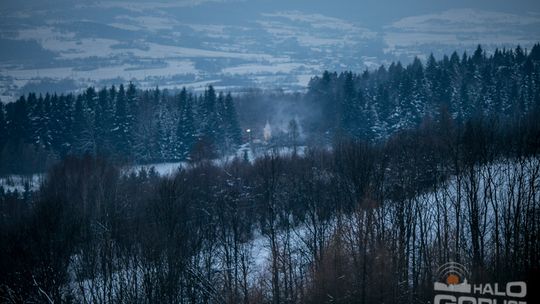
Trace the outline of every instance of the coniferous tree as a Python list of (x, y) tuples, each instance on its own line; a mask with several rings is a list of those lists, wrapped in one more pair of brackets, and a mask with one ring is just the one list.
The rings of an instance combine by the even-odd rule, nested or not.
[(72, 131), (73, 127), (73, 110), (74, 98), (73, 94), (68, 94), (66, 95), (62, 95), (60, 99), (61, 111), (64, 114), (61, 119), (61, 153), (62, 157), (73, 153), (73, 135)]
[(375, 137), (382, 138), (386, 137), (388, 133), (389, 127), (389, 119), (392, 112), (389, 93), (385, 85), (380, 85), (375, 93), (374, 102), (375, 103), (374, 107), (377, 114), (377, 120), (375, 125), (373, 129), (376, 134)]
[(224, 116), (223, 120), (225, 123), (225, 135), (226, 145), (228, 148), (228, 150), (233, 150), (241, 144), (242, 139), (241, 130), (238, 122), (237, 113), (234, 103), (233, 99), (230, 93), (227, 93), (224, 103), (225, 107), (223, 116)]
[(109, 91), (105, 88), (100, 90), (95, 98), (97, 100), (90, 103), (94, 104), (92, 112), (93, 124), (92, 133), (94, 150), (93, 153), (100, 155), (108, 155), (112, 152), (113, 148), (111, 141), (112, 141), (113, 126), (112, 107), (112, 103), (111, 96), (116, 95), (116, 90), (113, 85)]
[(343, 133), (348, 136), (355, 136), (357, 135), (358, 105), (357, 94), (354, 83), (353, 78), (352, 72), (347, 72), (344, 76), (345, 78), (343, 88), (343, 95), (340, 112), (341, 112), (340, 128)]
[(217, 97), (214, 88), (210, 85), (205, 91), (203, 96), (201, 96), (200, 105), (200, 120), (201, 118), (200, 127), (201, 130), (199, 139), (200, 143), (207, 146), (203, 149), (207, 155), (214, 155), (216, 151), (217, 137), (216, 138), (219, 122), (217, 113)]
[[(155, 123), (154, 130), (152, 136), (152, 161), (158, 162), (160, 161), (164, 161), (166, 156), (167, 143), (166, 132), (164, 129), (161, 119), (158, 118)], [(161, 117), (161, 115), (158, 116)]]
[(15, 144), (26, 143), (31, 143), (31, 136), (30, 132), (31, 128), (30, 124), (28, 108), (26, 99), (24, 96), (20, 98), (18, 102), (6, 105), (7, 118), (9, 126), (7, 134), (8, 134), (9, 140)]
[(423, 116), (436, 114), (429, 111), (430, 108), (426, 106), (427, 101), (426, 98), (426, 89), (424, 69), (422, 62), (416, 57), (410, 67), (410, 71), (412, 80), (411, 95), (411, 104), (410, 106), (412, 126), (413, 127), (417, 126), (422, 120)]
[(76, 154), (83, 154), (92, 151), (91, 146), (89, 143), (89, 134), (87, 129), (88, 127), (86, 120), (84, 106), (84, 100), (80, 94), (76, 99), (73, 111), (72, 135), (73, 137), (73, 152)]
[(129, 119), (127, 111), (126, 100), (126, 93), (122, 84), (121, 84), (118, 91), (116, 95), (115, 103), (114, 126), (112, 134), (114, 139), (114, 143), (115, 151), (118, 156), (122, 158), (129, 158), (131, 154), (129, 126)]
[(130, 82), (127, 89), (126, 94), (127, 128), (127, 134), (129, 135), (130, 145), (133, 145), (133, 140), (134, 126), (136, 122), (136, 116), (138, 104), (138, 98), (136, 86)]
[(373, 139), (373, 128), (375, 124), (376, 114), (373, 105), (370, 101), (370, 99), (364, 97), (364, 93), (362, 89), (360, 89), (357, 94), (357, 101), (359, 109), (358, 118), (357, 116), (358, 125), (357, 136), (365, 140), (369, 140)]
[(85, 104), (88, 109), (89, 113), (93, 116), (95, 115), (97, 104), (98, 97), (96, 91), (94, 87), (89, 87), (84, 93)]
[(44, 149), (48, 149), (50, 140), (49, 141), (48, 123), (49, 125), (48, 117), (49, 113), (46, 113), (44, 107), (44, 99), (40, 96), (34, 103), (32, 110), (31, 118), (32, 130), (32, 140), (35, 145)]
[[(336, 99), (335, 92), (333, 85), (337, 76), (335, 73), (331, 73), (325, 70), (317, 86), (313, 80), (310, 84), (312, 94), (316, 95), (321, 105), (321, 111), (324, 115), (320, 122), (316, 124), (315, 128), (322, 132), (329, 131), (329, 133), (334, 133), (339, 124), (339, 104)], [(326, 140), (330, 140), (330, 138), (326, 138)]]
[(140, 104), (137, 108), (136, 119), (133, 136), (134, 140), (134, 156), (136, 160), (145, 163), (153, 160), (153, 134), (155, 125), (154, 122), (155, 112), (152, 92), (148, 90), (142, 93)]
[(176, 154), (179, 159), (183, 160), (188, 159), (191, 152), (194, 144), (196, 140), (196, 131), (194, 123), (192, 105), (193, 100), (190, 93), (189, 97), (185, 88), (183, 88), (179, 96), (179, 103), (180, 111), (178, 120), (178, 124), (176, 132)]
[(55, 94), (51, 96), (51, 117), (50, 121), (51, 143), (51, 148), (57, 156), (62, 156), (62, 136), (63, 130), (62, 121), (64, 113), (63, 114), (64, 109), (61, 101), (58, 95)]
[(214, 115), (216, 122), (213, 127), (214, 129), (213, 133), (214, 143), (217, 152), (219, 152), (219, 155), (224, 155), (228, 152), (229, 148), (227, 144), (227, 125), (228, 123), (225, 119), (226, 112), (225, 99), (224, 95), (221, 91), (217, 96), (215, 108)]

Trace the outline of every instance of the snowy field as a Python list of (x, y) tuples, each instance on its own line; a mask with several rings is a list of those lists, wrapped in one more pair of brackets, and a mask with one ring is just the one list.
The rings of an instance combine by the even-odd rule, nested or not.
[[(451, 9), (411, 14), (399, 13), (393, 18), (378, 18), (369, 22), (361, 3), (350, 3), (355, 9), (348, 9), (336, 14), (328, 13), (333, 9), (301, 11), (290, 1), (273, 2), (275, 9), (251, 6), (247, 1), (215, 1), (204, 10), (214, 18), (201, 18), (198, 5), (208, 1), (166, 1), (158, 3), (113, 1), (94, 1), (82, 5), (70, 0), (50, 5), (41, 10), (33, 10), (25, 5), (3, 10), (4, 18), (0, 19), (0, 42), (6, 51), (0, 55), (0, 99), (4, 102), (14, 100), (31, 89), (53, 87), (58, 93), (77, 91), (90, 86), (102, 86), (133, 81), (139, 88), (175, 88), (188, 87), (196, 90), (198, 84), (211, 82), (228, 90), (255, 86), (270, 89), (278, 88), (288, 91), (301, 91), (307, 88), (306, 78), (321, 74), (325, 70), (353, 70), (376, 69), (382, 64), (387, 66), (393, 61), (410, 62), (415, 56), (425, 59), (432, 52), (439, 56), (453, 52), (473, 51), (479, 43), (490, 53), (497, 47), (514, 47), (518, 44), (527, 49), (538, 42), (540, 18), (539, 12), (494, 11), (482, 9)], [(229, 5), (235, 5), (235, 15), (232, 19), (221, 11), (229, 11)], [(349, 11), (356, 11), (361, 15), (347, 16)], [(67, 87), (58, 83), (70, 83)]]

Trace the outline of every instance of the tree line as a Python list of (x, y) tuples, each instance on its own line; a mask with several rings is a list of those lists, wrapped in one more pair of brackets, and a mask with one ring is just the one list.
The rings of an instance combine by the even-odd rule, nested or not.
[(417, 127), (426, 119), (437, 119), (444, 112), (460, 124), (472, 117), (497, 116), (501, 119), (517, 121), (537, 105), (540, 99), (540, 44), (536, 44), (528, 51), (521, 48), (496, 50), (490, 55), (479, 46), (472, 55), (454, 53), (439, 60), (430, 55), (424, 63), (417, 58), (405, 67), (399, 62), (358, 74), (350, 72), (335, 73), (327, 72), (311, 80), (306, 94), (260, 91), (252, 90), (234, 97), (217, 92), (210, 85), (201, 96), (184, 90), (172, 95), (166, 90), (138, 90), (132, 85), (100, 89), (90, 88), (81, 94), (45, 95), (28, 94), (15, 102), (0, 106), (0, 173), (29, 173), (41, 171), (67, 155), (106, 155), (137, 163), (189, 160), (193, 157), (214, 157), (231, 153), (242, 141), (241, 127), (253, 130), (255, 136), (262, 138), (262, 130), (268, 120), (273, 127), (273, 142), (280, 145), (290, 144), (289, 124), (293, 123), (303, 141), (319, 145), (329, 145), (335, 138), (342, 137), (373, 141), (385, 140), (401, 130)]
[(193, 157), (213, 157), (234, 151), (242, 140), (234, 102), (231, 94), (216, 93), (212, 86), (207, 87), (203, 94), (195, 95), (184, 88), (179, 93), (171, 95), (167, 90), (138, 90), (131, 82), (126, 89), (123, 85), (97, 90), (91, 87), (81, 94), (58, 95), (54, 94), (38, 95), (31, 93), (12, 103), (0, 104), (0, 173), (33, 173), (42, 171), (53, 163), (69, 155), (98, 155), (138, 163), (190, 160)]
[(355, 138), (373, 140), (381, 140), (401, 130), (418, 126), (426, 117), (435, 118), (444, 110), (455, 120), (461, 123), (474, 116), (496, 115), (505, 119), (516, 119), (525, 114), (540, 102), (540, 44), (535, 44), (529, 52), (518, 46), (516, 49), (496, 49), (492, 54), (488, 54), (479, 46), (471, 56), (464, 52), (461, 57), (456, 52), (437, 61), (431, 54), (424, 63), (416, 57), (410, 65), (404, 66), (399, 62), (358, 74), (347, 72), (338, 73), (324, 72), (322, 76), (313, 78), (309, 84), (306, 101), (321, 111), (312, 119), (307, 119), (305, 128), (318, 135), (322, 141), (337, 136), (351, 136)]

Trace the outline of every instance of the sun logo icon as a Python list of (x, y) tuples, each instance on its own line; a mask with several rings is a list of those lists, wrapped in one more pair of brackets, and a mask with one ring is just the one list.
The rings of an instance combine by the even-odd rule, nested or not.
[(471, 289), (471, 285), (467, 281), (468, 272), (467, 268), (460, 264), (456, 262), (448, 262), (439, 267), (437, 271), (437, 282), (434, 283), (434, 289), (440, 291), (461, 292), (466, 293), (470, 293)]
[(460, 280), (459, 276), (458, 276), (454, 274), (451, 274), (447, 276), (446, 281), (447, 285), (455, 285), (459, 284)]

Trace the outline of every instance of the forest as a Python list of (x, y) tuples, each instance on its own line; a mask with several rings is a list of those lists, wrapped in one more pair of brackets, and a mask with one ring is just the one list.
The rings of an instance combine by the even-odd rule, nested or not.
[[(432, 303), (438, 266), (452, 260), (468, 267), (472, 281), (504, 282), (522, 280), (528, 282), (528, 302), (537, 297), (540, 271), (540, 164), (540, 43), (528, 51), (519, 47), (487, 53), (479, 46), (471, 56), (454, 54), (436, 60), (432, 55), (423, 63), (419, 58), (404, 67), (399, 62), (366, 72), (326, 72), (312, 79), (305, 94), (254, 90), (241, 94), (219, 93), (209, 85), (201, 95), (191, 91), (139, 90), (133, 84), (97, 90), (91, 87), (81, 94), (36, 96), (32, 93), (0, 108), (1, 174), (47, 172), (37, 191), (0, 191), (0, 302), (11, 303)], [(172, 175), (159, 175), (155, 170), (131, 165), (165, 161), (185, 161)], [(234, 153), (242, 146), (253, 149), (257, 138), (266, 151), (250, 159)], [(263, 136), (264, 124), (273, 126), (273, 137)], [(246, 137), (246, 128), (254, 129), (252, 137)], [(279, 148), (293, 146), (286, 154)], [(237, 157), (213, 161), (231, 154)]]
[(229, 153), (242, 142), (242, 135), (239, 127), (234, 103), (231, 94), (216, 93), (212, 86), (208, 87), (202, 95), (196, 95), (184, 89), (173, 95), (166, 90), (154, 90), (138, 91), (131, 82), (125, 89), (123, 84), (97, 90), (91, 87), (81, 94), (58, 95), (54, 94), (38, 95), (30, 93), (15, 102), (4, 105), (0, 103), (0, 147), (2, 154), (0, 165), (0, 172), (4, 174), (15, 173), (23, 174), (43, 171), (57, 161), (69, 155), (96, 155), (109, 157), (118, 161), (142, 163), (186, 160), (192, 157), (212, 158)]
[[(273, 137), (266, 140), (270, 147), (297, 144), (328, 147), (337, 138), (348, 138), (378, 143), (384, 141), (397, 132), (417, 127), (426, 120), (436, 120), (448, 114), (458, 125), (473, 117), (496, 117), (501, 121), (515, 120), (528, 113), (537, 105), (539, 98), (539, 79), (540, 44), (536, 44), (529, 53), (521, 48), (497, 50), (489, 55), (479, 46), (472, 55), (454, 53), (437, 61), (432, 55), (423, 64), (418, 58), (404, 68), (400, 62), (358, 74), (351, 72), (325, 72), (320, 76), (312, 78), (305, 94), (252, 89), (234, 96), (230, 93), (218, 92), (210, 85), (200, 94), (183, 89), (171, 92), (165, 89), (138, 90), (133, 83), (98, 89), (91, 87), (79, 94), (29, 94), (12, 103), (0, 104), (0, 174), (20, 174), (41, 172), (68, 155), (91, 155), (108, 157), (128, 163), (155, 163), (173, 161), (188, 161), (192, 158), (216, 158), (234, 154), (240, 145), (248, 140), (247, 128), (254, 131), (253, 137), (262, 139), (265, 122), (271, 122)], [(292, 133), (296, 133), (294, 142), (290, 138)]]

